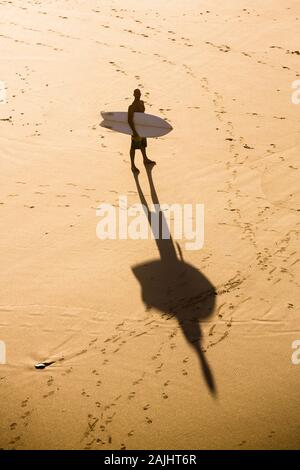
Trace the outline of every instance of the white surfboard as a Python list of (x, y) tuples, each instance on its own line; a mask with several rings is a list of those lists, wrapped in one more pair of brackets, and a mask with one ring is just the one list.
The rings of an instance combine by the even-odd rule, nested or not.
[[(171, 131), (172, 127), (167, 121), (157, 116), (152, 115), (146, 113), (136, 112), (133, 118), (135, 127), (140, 137), (159, 137), (165, 135)], [(104, 120), (100, 124), (102, 127), (122, 133), (132, 135), (132, 130), (128, 123), (128, 112), (100, 112)]]

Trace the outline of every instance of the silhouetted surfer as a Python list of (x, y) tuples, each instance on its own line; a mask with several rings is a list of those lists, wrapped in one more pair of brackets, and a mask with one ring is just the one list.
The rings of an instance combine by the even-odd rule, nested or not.
[(145, 111), (145, 107), (144, 103), (141, 99), (141, 93), (139, 89), (135, 89), (133, 94), (135, 99), (128, 109), (128, 122), (133, 132), (131, 139), (131, 147), (130, 151), (131, 165), (132, 172), (139, 173), (139, 169), (135, 165), (134, 161), (135, 157), (135, 150), (140, 149), (143, 156), (144, 164), (155, 164), (155, 162), (149, 159), (146, 154), (147, 140), (145, 137), (140, 137), (138, 133), (135, 128), (133, 119), (135, 112), (139, 112), (144, 113)]

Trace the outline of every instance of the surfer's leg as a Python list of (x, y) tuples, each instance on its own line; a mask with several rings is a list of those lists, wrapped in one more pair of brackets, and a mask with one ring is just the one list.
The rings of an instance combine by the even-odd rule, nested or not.
[(147, 157), (146, 150), (146, 148), (145, 147), (141, 147), (141, 150), (143, 157), (144, 164), (154, 164), (152, 165), (156, 164), (156, 162), (151, 160)]
[(131, 148), (130, 152), (131, 164), (131, 170), (136, 173), (139, 173), (139, 171), (137, 167), (136, 167), (134, 162), (135, 156), (135, 149)]

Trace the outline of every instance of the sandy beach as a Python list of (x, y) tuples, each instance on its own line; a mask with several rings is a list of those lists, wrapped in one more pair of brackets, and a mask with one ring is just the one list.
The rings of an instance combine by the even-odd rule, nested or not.
[[(0, 364), (0, 449), (298, 449), (300, 440), (300, 364), (293, 362), (293, 343), (300, 338), (299, 315), (300, 256), (299, 252), (300, 206), (299, 172), (300, 132), (300, 81), (300, 9), (298, 0), (162, 1), (76, 0), (0, 0), (0, 158), (0, 340), (5, 347), (5, 363)], [(119, 196), (126, 196), (130, 206), (144, 198), (151, 204), (154, 193), (161, 204), (205, 204), (204, 245), (200, 250), (186, 250), (185, 239), (159, 246), (154, 240), (100, 240), (96, 234), (98, 205), (106, 202), (119, 209)], [(140, 88), (147, 112), (162, 117), (172, 125), (173, 131), (162, 137), (148, 140), (148, 156), (158, 163), (147, 173), (139, 151), (135, 157), (141, 175), (134, 179), (130, 166), (130, 136), (100, 128), (101, 111), (127, 111), (135, 88)], [(179, 255), (174, 266), (163, 261), (162, 251)], [(42, 371), (34, 367), (40, 362), (52, 363)]]

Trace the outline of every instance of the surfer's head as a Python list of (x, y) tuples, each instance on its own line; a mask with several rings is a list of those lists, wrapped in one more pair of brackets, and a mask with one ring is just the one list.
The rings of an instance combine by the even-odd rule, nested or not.
[(139, 89), (135, 89), (133, 93), (133, 94), (135, 98), (136, 99), (140, 99), (141, 95), (141, 91)]

